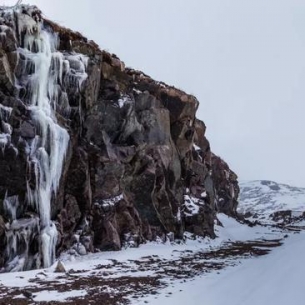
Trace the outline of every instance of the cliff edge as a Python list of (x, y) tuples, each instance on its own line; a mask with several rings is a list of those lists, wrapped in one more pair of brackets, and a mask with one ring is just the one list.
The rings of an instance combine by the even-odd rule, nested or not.
[(78, 33), (62, 27), (43, 17), (40, 10), (34, 6), (20, 5), (14, 8), (0, 8), (0, 246), (0, 265), (3, 271), (14, 271), (50, 266), (58, 253), (67, 250), (81, 254), (98, 250), (119, 250), (123, 246), (136, 246), (144, 241), (158, 238), (182, 238), (185, 230), (203, 236), (215, 237), (214, 222), (217, 210), (235, 216), (239, 189), (236, 176), (224, 161), (211, 152), (209, 143), (205, 136), (206, 125), (195, 116), (199, 103), (195, 97), (167, 84), (153, 80), (142, 72), (128, 68), (116, 55), (108, 53)]

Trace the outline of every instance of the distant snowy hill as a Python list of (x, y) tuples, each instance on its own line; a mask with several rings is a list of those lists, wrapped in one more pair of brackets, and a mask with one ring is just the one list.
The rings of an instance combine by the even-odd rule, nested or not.
[[(305, 211), (305, 188), (300, 188), (265, 180), (260, 180), (256, 181), (239, 182), (240, 188), (239, 203), (238, 212), (245, 215), (248, 219), (257, 220), (261, 222), (267, 222), (271, 221), (282, 222), (284, 217), (292, 218), (297, 219), (301, 217)], [(285, 213), (282, 211), (292, 211)], [(283, 217), (279, 217), (281, 214)]]

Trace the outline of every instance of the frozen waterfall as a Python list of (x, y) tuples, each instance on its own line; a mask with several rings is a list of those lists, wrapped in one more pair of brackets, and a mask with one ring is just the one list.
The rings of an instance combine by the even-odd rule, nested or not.
[[(31, 114), (32, 121), (35, 123), (36, 135), (34, 139), (28, 139), (28, 167), (31, 172), (30, 176), (35, 177), (35, 181), (27, 181), (27, 202), (39, 216), (38, 230), (39, 234), (39, 253), (43, 267), (49, 267), (54, 261), (58, 234), (55, 223), (51, 220), (51, 202), (58, 190), (65, 158), (69, 143), (69, 132), (57, 123), (57, 113), (63, 116), (69, 114), (70, 110), (66, 88), (74, 86), (76, 91), (80, 89), (82, 82), (87, 78), (86, 69), (88, 59), (84, 55), (73, 53), (62, 53), (57, 51), (58, 41), (57, 35), (44, 27), (42, 21), (35, 20), (27, 14), (24, 14), (24, 6), (22, 9), (8, 10), (6, 14), (15, 14), (16, 29), (20, 32), (15, 35), (20, 38), (20, 46), (18, 50), (19, 63), (22, 75), (17, 78), (16, 87), (25, 88), (26, 93), (23, 101), (26, 105)], [(19, 203), (18, 198), (14, 198), (5, 200), (5, 207), (7, 214), (11, 216), (10, 228), (7, 235), (8, 245), (9, 261), (17, 261), (13, 270), (24, 270), (28, 253), (23, 253), (20, 257), (16, 257), (18, 242), (22, 236), (24, 243), (28, 244), (27, 235), (19, 233), (17, 228), (28, 229), (35, 226), (30, 225), (23, 219), (17, 219), (16, 212)], [(10, 134), (0, 134), (0, 150), (4, 148), (9, 139)], [(25, 8), (31, 11), (30, 5)], [(24, 252), (29, 251), (26, 246)]]

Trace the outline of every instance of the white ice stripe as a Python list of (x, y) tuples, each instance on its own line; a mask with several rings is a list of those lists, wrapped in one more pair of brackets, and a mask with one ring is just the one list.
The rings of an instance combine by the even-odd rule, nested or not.
[(12, 220), (16, 220), (17, 208), (18, 210), (19, 203), (19, 199), (18, 195), (16, 195), (8, 197), (6, 192), (3, 202), (4, 209), (9, 213)]
[[(42, 28), (41, 23), (35, 21), (30, 15), (23, 14), (20, 10), (16, 10), (19, 34), (23, 33), (23, 48), (17, 49), (24, 59), (24, 67), (22, 67), (22, 77), (26, 82), (26, 87), (30, 96), (28, 107), (39, 134), (33, 139), (29, 140), (28, 159), (32, 180), (27, 182), (27, 201), (39, 212), (40, 224), (40, 250), (44, 268), (50, 266), (55, 258), (55, 249), (58, 235), (55, 224), (51, 221), (51, 199), (58, 189), (65, 157), (69, 142), (69, 135), (67, 130), (63, 128), (57, 123), (56, 112), (57, 107), (68, 114), (69, 106), (63, 86), (64, 79), (67, 86), (74, 86), (78, 90), (87, 76), (86, 71), (88, 60), (86, 56), (78, 54), (64, 54), (56, 50), (58, 43), (58, 37)], [(13, 234), (9, 240), (8, 251), (17, 254), (18, 234)], [(6, 200), (6, 210), (17, 223), (14, 200)], [(10, 134), (0, 134), (0, 148), (4, 149), (10, 141)], [(22, 258), (26, 257), (26, 252), (22, 257), (16, 258), (16, 266), (23, 267), (27, 262)], [(11, 114), (12, 108), (1, 106), (1, 113)], [(62, 93), (64, 97), (63, 105), (59, 105)], [(26, 10), (31, 10), (31, 6), (26, 6)], [(13, 14), (10, 10), (4, 14)]]
[(3, 113), (7, 114), (8, 116), (9, 117), (10, 117), (13, 109), (12, 107), (3, 106), (0, 102), (0, 118), (2, 117)]
[(2, 152), (3, 154), (5, 149), (5, 148), (10, 142), (10, 135), (5, 133), (0, 133), (0, 148)]
[[(25, 39), (25, 45), (30, 53), (26, 52), (34, 63), (35, 68), (35, 72), (30, 79), (30, 87), (32, 92), (30, 109), (34, 120), (40, 128), (41, 136), (39, 140), (33, 141), (34, 146), (31, 152), (30, 161), (34, 163), (35, 171), (35, 175), (37, 179), (35, 189), (28, 188), (28, 201), (35, 201), (36, 208), (39, 212), (41, 232), (40, 236), (41, 244), (41, 251), (44, 268), (50, 266), (55, 258), (55, 250), (57, 239), (57, 232), (55, 224), (51, 220), (51, 203), (52, 193), (56, 194), (60, 179), (64, 160), (69, 140), (69, 136), (68, 132), (57, 124), (55, 113), (56, 98), (52, 108), (51, 100), (56, 94), (58, 78), (61, 78), (62, 66), (60, 63), (51, 67), (52, 59), (52, 46), (55, 45), (55, 38), (48, 32), (42, 30), (38, 37), (30, 34), (26, 34)], [(62, 58), (56, 52), (56, 57), (60, 62)], [(32, 54), (31, 51), (37, 51)], [(51, 74), (53, 68), (54, 74)]]

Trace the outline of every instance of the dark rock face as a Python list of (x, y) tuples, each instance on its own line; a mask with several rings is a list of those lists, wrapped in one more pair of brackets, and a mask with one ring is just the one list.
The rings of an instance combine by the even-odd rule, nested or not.
[[(70, 138), (58, 189), (52, 194), (50, 218), (56, 226), (58, 235), (56, 245), (57, 254), (72, 248), (81, 255), (94, 250), (118, 250), (124, 245), (136, 246), (146, 240), (152, 240), (158, 236), (165, 238), (167, 233), (172, 232), (179, 238), (185, 230), (204, 236), (215, 237), (213, 227), (217, 209), (232, 216), (236, 212), (238, 192), (237, 177), (223, 160), (211, 153), (209, 143), (205, 136), (205, 124), (195, 117), (199, 102), (195, 97), (175, 88), (154, 80), (140, 71), (129, 69), (114, 55), (100, 50), (95, 43), (70, 30), (61, 27), (48, 20), (41, 20), (40, 11), (36, 8), (24, 6), (18, 16), (31, 19), (49, 33), (55, 33), (59, 36), (58, 51), (64, 55), (72, 72), (78, 75), (81, 69), (77, 53), (87, 58), (86, 79), (81, 83), (73, 80), (73, 75), (58, 83), (56, 114), (57, 123), (68, 131)], [(26, 248), (27, 256), (35, 257), (41, 246), (39, 238), (40, 230), (35, 221), (39, 218), (39, 211), (28, 202), (29, 187), (34, 187), (37, 176), (29, 160), (29, 144), (41, 132), (30, 111), (28, 99), (28, 89), (25, 81), (33, 72), (16, 48), (23, 47), (22, 34), (17, 21), (1, 18), (0, 22), (1, 32), (5, 31), (5, 37), (0, 44), (0, 242), (0, 266), (8, 266), (15, 256), (24, 257), (24, 247), (20, 245), (13, 255), (7, 253), (10, 228), (21, 220), (34, 223), (27, 226), (16, 226), (15, 230), (31, 230), (30, 239), (24, 241)], [(35, 268), (39, 265), (40, 257), (25, 264), (23, 269)], [(10, 215), (14, 210), (15, 216)]]
[(231, 170), (226, 162), (216, 155), (212, 154), (212, 178), (214, 182), (215, 187), (218, 198), (217, 206), (219, 211), (231, 216), (237, 216), (238, 195), (240, 190), (238, 184), (237, 179), (237, 175)]

